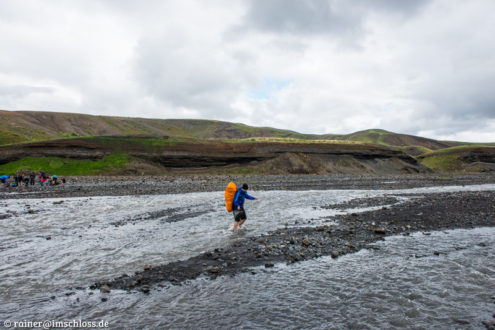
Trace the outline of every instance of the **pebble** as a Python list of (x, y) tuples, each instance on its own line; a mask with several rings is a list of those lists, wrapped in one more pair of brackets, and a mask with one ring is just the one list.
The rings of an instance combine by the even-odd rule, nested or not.
[(100, 287), (100, 291), (104, 293), (110, 293), (111, 291), (111, 290), (108, 286), (104, 285), (105, 286)]
[(374, 231), (374, 233), (379, 234), (385, 234), (386, 232), (387, 231), (383, 228), (375, 228)]

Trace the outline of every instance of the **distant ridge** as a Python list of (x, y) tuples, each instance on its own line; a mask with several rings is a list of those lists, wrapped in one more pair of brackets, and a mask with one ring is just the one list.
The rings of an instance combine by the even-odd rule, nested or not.
[(154, 119), (102, 116), (68, 113), (29, 111), (10, 111), (0, 110), (0, 145), (47, 140), (74, 137), (101, 136), (133, 136), (140, 135), (152, 137), (161, 137), (165, 136), (200, 139), (226, 139), (258, 137), (315, 138), (311, 135), (302, 134), (288, 130), (284, 130), (265, 127), (254, 127), (242, 124), (211, 120), (187, 119)]
[(241, 139), (257, 137), (268, 137), (306, 139), (323, 139), (357, 141), (373, 144), (403, 148), (411, 148), (412, 153), (419, 154), (457, 145), (455, 142), (443, 142), (416, 136), (394, 133), (379, 129), (366, 130), (344, 135), (326, 134), (322, 135), (310, 134), (302, 134), (297, 132), (267, 127), (255, 127), (242, 124), (213, 120), (185, 119), (155, 119), (103, 116), (69, 113), (32, 111), (12, 111), (0, 110), (0, 145), (76, 137), (101, 136), (136, 136), (161, 137), (166, 136), (173, 137), (199, 139)]
[(0, 172), (12, 174), (20, 170), (40, 170), (47, 169), (68, 175), (109, 174), (162, 174), (177, 170), (204, 171), (211, 173), (318, 174), (332, 173), (343, 174), (378, 174), (423, 173), (434, 171), (441, 173), (464, 173), (495, 172), (495, 143), (478, 144), (434, 140), (416, 136), (395, 133), (380, 129), (371, 129), (344, 135), (331, 134), (315, 135), (267, 127), (254, 127), (243, 124), (212, 120), (184, 119), (152, 119), (119, 117), (66, 113), (29, 111), (0, 111)]

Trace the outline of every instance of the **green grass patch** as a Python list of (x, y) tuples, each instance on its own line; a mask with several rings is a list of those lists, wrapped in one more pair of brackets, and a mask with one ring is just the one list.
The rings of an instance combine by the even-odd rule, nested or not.
[(186, 142), (185, 139), (175, 138), (156, 138), (148, 137), (144, 138), (140, 137), (131, 137), (86, 137), (102, 145), (110, 147), (118, 152), (123, 152), (131, 148), (139, 148), (149, 152), (158, 151), (164, 147), (174, 146), (181, 142)]
[(286, 143), (298, 143), (311, 144), (309, 143), (318, 144), (336, 144), (340, 145), (359, 144), (364, 144), (360, 141), (342, 140), (315, 139), (305, 139), (289, 137), (249, 137), (251, 138), (235, 139), (208, 139), (211, 141), (219, 141), (227, 143), (254, 143), (258, 142), (259, 143), (263, 142)]
[(80, 137), (77, 133), (73, 132), (69, 133), (57, 133), (57, 135), (61, 138), (73, 138)]
[(445, 172), (458, 172), (462, 171), (462, 167), (463, 163), (459, 159), (459, 155), (433, 155), (425, 158), (420, 161), (422, 165), (427, 167), (436, 171)]
[(453, 153), (466, 150), (477, 148), (490, 148), (495, 149), (495, 146), (487, 144), (466, 144), (468, 145), (463, 145), (446, 148), (433, 151), (425, 155), (426, 156), (431, 156), (440, 154), (444, 154)]
[(354, 141), (364, 143), (374, 144), (376, 143), (375, 140), (368, 136), (352, 136), (349, 141)]
[(78, 176), (102, 174), (122, 167), (128, 163), (128, 156), (125, 154), (112, 154), (100, 160), (84, 160), (65, 158), (51, 157), (39, 158), (29, 157), (2, 165), (0, 165), (0, 173), (10, 175), (14, 175), (18, 170), (43, 171), (52, 174), (67, 176)]

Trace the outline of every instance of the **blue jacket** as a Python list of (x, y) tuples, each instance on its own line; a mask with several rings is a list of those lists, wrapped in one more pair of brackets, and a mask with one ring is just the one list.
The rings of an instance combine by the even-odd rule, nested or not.
[(256, 199), (255, 198), (251, 196), (246, 192), (242, 190), (242, 187), (238, 189), (235, 195), (233, 203), (234, 209), (236, 209), (240, 206), (241, 207), (243, 207), (245, 200), (245, 198), (252, 200)]

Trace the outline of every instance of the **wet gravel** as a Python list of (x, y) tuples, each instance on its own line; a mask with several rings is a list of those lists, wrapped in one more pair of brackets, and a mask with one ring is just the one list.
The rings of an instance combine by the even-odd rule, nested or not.
[(333, 204), (322, 206), (320, 208), (327, 209), (337, 209), (342, 210), (354, 208), (363, 208), (376, 206), (381, 205), (392, 205), (398, 203), (399, 199), (389, 196), (391, 197), (385, 196), (387, 197), (363, 198), (357, 198), (343, 203), (337, 204)]
[(200, 211), (188, 211), (184, 212), (183, 208), (168, 208), (166, 209), (151, 212), (147, 212), (133, 217), (121, 220), (112, 223), (110, 224), (116, 227), (125, 225), (130, 223), (135, 224), (144, 221), (157, 219), (161, 219), (161, 222), (169, 223), (181, 221), (190, 218), (195, 217), (215, 211), (212, 209)]
[[(100, 281), (92, 285), (91, 289), (111, 290), (115, 289), (136, 290), (148, 293), (152, 285), (180, 284), (184, 281), (202, 276), (214, 278), (221, 275), (232, 275), (242, 272), (255, 273), (259, 270), (258, 266), (269, 268), (280, 262), (289, 264), (328, 255), (334, 258), (366, 248), (377, 248), (371, 244), (389, 235), (408, 235), (413, 232), (421, 232), (425, 235), (430, 235), (429, 231), (462, 228), (470, 228), (495, 225), (495, 191), (483, 191), (481, 192), (462, 192), (444, 193), (426, 196), (419, 196), (406, 202), (377, 210), (356, 214), (335, 216), (331, 220), (338, 224), (315, 227), (289, 228), (276, 230), (257, 237), (248, 237), (231, 245), (217, 248), (186, 260), (178, 261), (163, 265), (149, 265), (131, 275), (127, 274), (114, 279)], [(435, 251), (435, 255), (440, 255), (442, 251)], [(426, 255), (414, 255), (418, 258)]]

